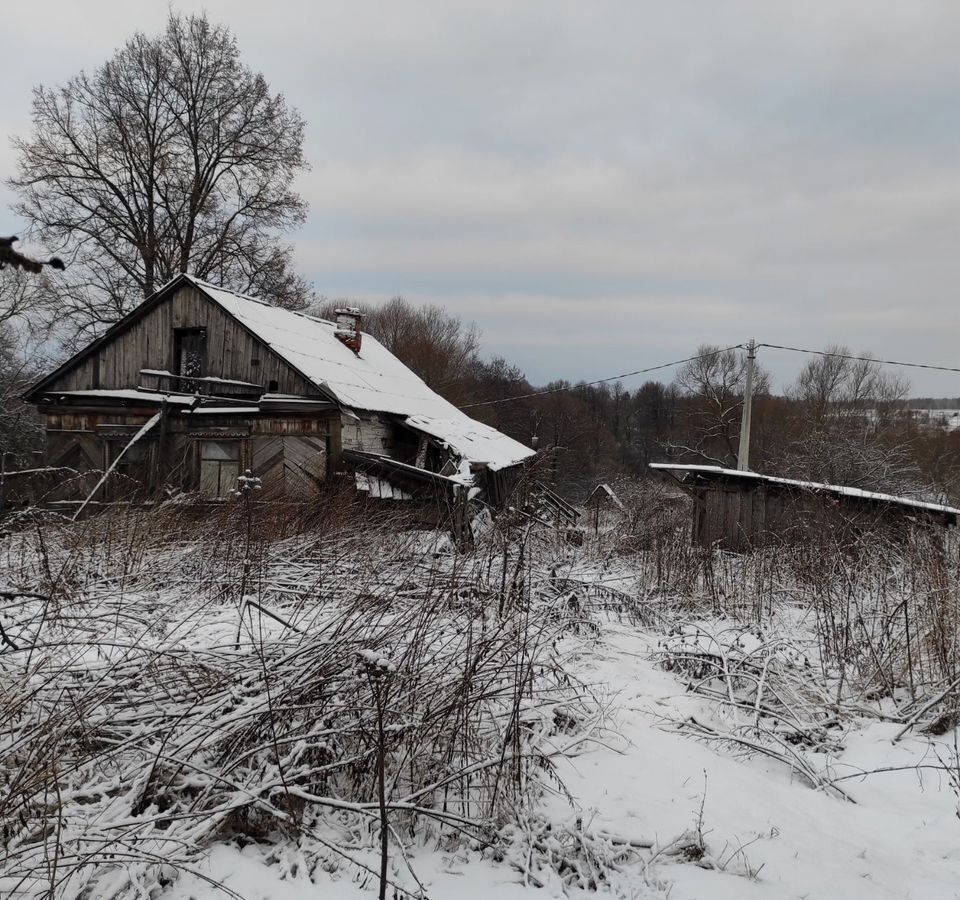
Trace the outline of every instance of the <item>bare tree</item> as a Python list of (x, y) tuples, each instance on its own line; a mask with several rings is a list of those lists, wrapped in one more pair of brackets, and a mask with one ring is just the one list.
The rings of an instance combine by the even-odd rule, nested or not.
[(15, 332), (25, 330), (36, 335), (42, 329), (47, 313), (56, 300), (56, 287), (44, 273), (39, 276), (23, 270), (11, 269), (4, 270), (0, 278), (0, 330), (11, 329)]
[(829, 432), (814, 430), (785, 448), (782, 458), (776, 462), (778, 474), (816, 482), (860, 488), (865, 490), (896, 494), (926, 496), (932, 490), (917, 460), (913, 447), (907, 442), (883, 439), (864, 433)]
[(795, 477), (892, 493), (925, 493), (928, 489), (909, 437), (899, 426), (909, 390), (909, 381), (887, 371), (866, 352), (855, 358), (847, 346), (831, 345), (806, 363), (788, 392), (793, 404), (792, 440), (782, 446), (775, 462), (778, 471)]
[(790, 392), (793, 398), (799, 402), (809, 423), (822, 427), (836, 426), (854, 419), (863, 422), (877, 423), (903, 405), (910, 388), (909, 381), (902, 377), (885, 371), (868, 353), (862, 354), (855, 360), (847, 346), (829, 345), (822, 355), (813, 357), (805, 364)]
[(12, 466), (20, 466), (27, 462), (33, 453), (42, 449), (45, 431), (35, 408), (24, 401), (22, 395), (39, 374), (38, 358), (21, 350), (22, 345), (20, 336), (7, 324), (0, 325), (0, 466), (5, 470)]
[[(479, 352), (480, 338), (479, 330), (474, 323), (465, 323), (458, 317), (450, 314), (438, 306), (429, 304), (418, 308), (414, 317), (414, 329), (409, 333), (388, 336), (387, 345), (394, 353), (412, 360), (412, 366), (430, 386), (439, 391), (456, 395), (469, 374)], [(411, 307), (400, 296), (392, 300), (380, 310), (379, 317), (386, 332), (386, 323), (403, 318)]]
[(62, 291), (67, 313), (83, 331), (97, 331), (175, 275), (185, 271), (286, 306), (303, 306), (308, 294), (306, 283), (291, 270), (291, 248), (279, 242), (277, 235), (303, 222), (307, 204), (292, 189), (293, 178), (306, 167), (302, 149), (305, 122), (280, 94), (272, 93), (264, 77), (243, 65), (232, 33), (201, 15), (170, 15), (165, 32), (154, 38), (138, 33), (91, 75), (82, 73), (58, 88), (37, 87), (33, 95), (31, 136), (13, 142), (19, 154), (18, 175), (8, 182), (19, 197), (15, 210), (29, 222), (33, 232), (61, 251), (71, 264)]
[(4, 470), (11, 465), (20, 465), (28, 461), (32, 453), (42, 449), (44, 432), (35, 408), (25, 402), (22, 395), (48, 362), (45, 351), (50, 331), (44, 325), (50, 320), (46, 314), (55, 302), (55, 286), (46, 274), (37, 275), (23, 269), (5, 269), (0, 276), (0, 465)]

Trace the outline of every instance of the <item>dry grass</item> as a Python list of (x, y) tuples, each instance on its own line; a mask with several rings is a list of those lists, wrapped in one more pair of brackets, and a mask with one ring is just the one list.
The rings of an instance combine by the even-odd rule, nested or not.
[(643, 551), (637, 552), (636, 524), (645, 518), (635, 510), (627, 510), (620, 525), (601, 536), (602, 554), (630, 572), (634, 607), (646, 605), (664, 636), (658, 656), (663, 665), (686, 678), (690, 688), (724, 708), (724, 730), (698, 722), (672, 723), (696, 735), (750, 753), (764, 753), (785, 763), (812, 785), (835, 793), (841, 790), (812, 754), (829, 754), (838, 748), (846, 731), (864, 721), (880, 719), (901, 725), (898, 738), (912, 732), (944, 733), (960, 723), (960, 542), (954, 533), (935, 527), (890, 528), (889, 524), (869, 528), (840, 521), (806, 531), (805, 538), (737, 554), (691, 545), (686, 520), (664, 520), (666, 528), (641, 531)]
[(321, 523), (291, 524), (291, 518), (236, 504), (198, 516), (174, 509), (101, 516), (76, 525), (36, 525), (8, 538), (4, 559), (7, 591), (0, 607), (5, 639), (0, 661), (4, 689), (0, 711), (0, 817), (4, 838), (0, 883), (7, 897), (145, 897), (181, 870), (191, 870), (206, 847), (221, 841), (295, 842), (308, 866), (348, 867), (374, 876), (370, 851), (389, 830), (388, 853), (402, 855), (403, 844), (427, 840), (497, 842), (497, 829), (550, 783), (551, 760), (591, 739), (597, 713), (555, 655), (556, 638), (580, 626), (580, 617), (536, 591), (524, 540), (499, 539), (472, 554), (445, 553), (432, 537), (341, 508)]
[(554, 774), (554, 759), (587, 747), (605, 729), (605, 708), (567, 669), (557, 648), (572, 634), (589, 643), (607, 615), (664, 633), (659, 658), (726, 711), (724, 730), (691, 720), (681, 726), (697, 737), (778, 759), (816, 787), (844, 797), (843, 789), (818, 762), (852, 721), (866, 716), (900, 722), (903, 729), (949, 727), (957, 707), (957, 604), (960, 570), (956, 542), (940, 533), (820, 535), (817, 541), (735, 555), (690, 546), (682, 509), (638, 493), (620, 517), (573, 543), (552, 529), (503, 521), (472, 550), (459, 552), (438, 534), (418, 531), (384, 507), (360, 507), (350, 494), (333, 498), (318, 512), (246, 501), (204, 508), (169, 505), (148, 513), (119, 510), (74, 524), (34, 514), (3, 540), (0, 594), (0, 761), (1, 893), (13, 897), (148, 897), (182, 871), (193, 871), (209, 846), (226, 841), (294, 849), (308, 870), (342, 868), (405, 894), (417, 892), (416, 875), (393, 866), (382, 876), (380, 850), (401, 863), (410, 844), (470, 842), (517, 866), (532, 885), (547, 871), (562, 888), (598, 889), (605, 871), (649, 862), (648, 849), (550, 826), (536, 812), (539, 794), (564, 790)]

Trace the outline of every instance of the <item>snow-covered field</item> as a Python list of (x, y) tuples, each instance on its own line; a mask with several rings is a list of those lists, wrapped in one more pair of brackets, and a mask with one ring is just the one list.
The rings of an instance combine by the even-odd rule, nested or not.
[(909, 413), (920, 423), (942, 428), (948, 431), (953, 431), (960, 427), (960, 410), (954, 409), (934, 409), (912, 408)]
[[(952, 900), (960, 894), (960, 832), (956, 795), (947, 774), (915, 767), (953, 757), (952, 737), (891, 742), (899, 728), (888, 724), (865, 724), (847, 731), (841, 751), (823, 759), (823, 768), (837, 777), (890, 768), (896, 771), (851, 778), (843, 783), (852, 803), (812, 789), (785, 765), (735, 753), (697, 741), (665, 725), (691, 716), (708, 722), (718, 715), (716, 708), (687, 692), (683, 683), (651, 662), (657, 637), (632, 627), (611, 623), (578, 663), (578, 671), (609, 691), (612, 733), (558, 767), (567, 795), (547, 795), (534, 814), (540, 822), (575, 830), (579, 819), (585, 833), (610, 842), (610, 854), (634, 841), (643, 851), (615, 863), (619, 871), (607, 874), (614, 896), (709, 900), (829, 898)], [(203, 873), (253, 900), (282, 900), (311, 897), (362, 900), (372, 895), (348, 871), (320, 877), (316, 883), (291, 875), (295, 852), (278, 864), (276, 851), (218, 845), (199, 864)], [(431, 898), (530, 898), (521, 873), (468, 848), (444, 851), (430, 846), (413, 849), (411, 862)], [(161, 896), (171, 900), (216, 896), (198, 877), (186, 877)], [(563, 896), (558, 884), (547, 883), (547, 895)], [(526, 883), (547, 880), (539, 870)], [(705, 849), (698, 859), (698, 837)]]
[[(382, 813), (389, 822), (388, 896), (510, 900), (535, 896), (658, 898), (955, 898), (960, 896), (960, 778), (951, 682), (935, 675), (915, 634), (908, 673), (885, 604), (899, 596), (897, 578), (837, 575), (859, 598), (845, 629), (844, 664), (823, 657), (834, 633), (814, 599), (832, 595), (771, 560), (724, 557), (709, 562), (658, 551), (626, 549), (611, 535), (574, 549), (547, 533), (493, 531), (473, 552), (459, 554), (435, 535), (358, 530), (238, 546), (239, 537), (165, 543), (143, 536), (142, 523), (117, 529), (112, 549), (66, 532), (7, 537), (2, 606), (0, 753), (6, 796), (0, 799), (4, 838), (0, 896), (149, 897), (155, 900), (365, 898), (378, 896)], [(915, 629), (925, 629), (918, 577), (910, 574)], [(385, 803), (377, 801), (379, 760), (383, 761)]]

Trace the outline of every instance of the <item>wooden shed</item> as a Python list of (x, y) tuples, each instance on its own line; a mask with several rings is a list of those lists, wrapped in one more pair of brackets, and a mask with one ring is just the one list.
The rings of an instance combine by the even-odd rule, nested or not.
[(856, 529), (886, 525), (897, 527), (919, 524), (953, 528), (960, 519), (960, 509), (899, 496), (847, 487), (779, 477), (709, 465), (653, 463), (649, 467), (669, 477), (693, 498), (691, 537), (698, 545), (740, 551), (774, 540), (802, 539), (810, 527), (822, 528), (841, 525)]

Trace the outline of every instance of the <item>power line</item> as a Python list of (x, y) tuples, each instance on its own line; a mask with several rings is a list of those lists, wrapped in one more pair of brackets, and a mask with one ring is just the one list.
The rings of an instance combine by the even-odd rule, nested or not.
[[(612, 376), (566, 386), (526, 393), (509, 397), (468, 404), (459, 407), (465, 409), (493, 405), (577, 390), (583, 388), (616, 381), (669, 368), (686, 363), (712, 357), (731, 350), (744, 348), (745, 344), (737, 344), (719, 350)], [(960, 373), (960, 367), (953, 367), (882, 359), (873, 357), (794, 347), (763, 342), (755, 344), (757, 348), (765, 348), (830, 357), (888, 365), (956, 373)]]
[(767, 343), (758, 343), (756, 347), (761, 347), (831, 357), (846, 359), (854, 361), (861, 361), (887, 365), (960, 373), (960, 368), (954, 367), (889, 360), (866, 356), (858, 356), (849, 354), (792, 347)]
[[(510, 402), (568, 391), (574, 391), (583, 388), (619, 380), (668, 368), (686, 363), (716, 356), (731, 350), (744, 348), (742, 343), (732, 346), (679, 360), (653, 366), (635, 371), (607, 377), (588, 382), (583, 382), (573, 385), (539, 391), (503, 398), (463, 405), (459, 408), (464, 409)], [(757, 345), (761, 346), (773, 346), (771, 345)]]

